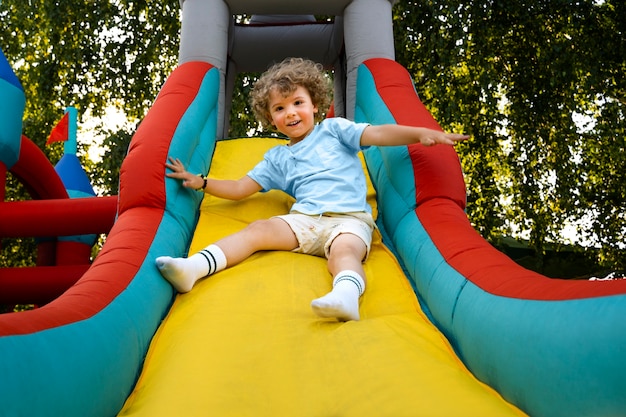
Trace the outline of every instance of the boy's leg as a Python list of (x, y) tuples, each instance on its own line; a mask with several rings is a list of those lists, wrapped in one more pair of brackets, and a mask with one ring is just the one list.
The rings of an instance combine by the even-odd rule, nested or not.
[(229, 267), (234, 265), (246, 259), (255, 252), (262, 250), (279, 250), (290, 251), (298, 247), (298, 241), (290, 226), (283, 220), (277, 217), (275, 217), (265, 220), (255, 221), (239, 232), (224, 238), (216, 242), (216, 245), (220, 246), (226, 255)]
[(156, 263), (163, 276), (172, 284), (177, 291), (182, 293), (190, 291), (199, 279), (241, 262), (254, 253), (261, 250), (293, 250), (299, 245), (293, 232), (287, 223), (279, 218), (272, 218), (267, 220), (261, 220), (252, 223), (242, 230), (220, 240), (187, 258), (172, 258), (168, 256), (163, 256), (156, 259)]
[(367, 251), (366, 243), (359, 237), (350, 233), (342, 233), (333, 240), (328, 258), (328, 267), (333, 277), (333, 290), (324, 296), (312, 301), (311, 305), (316, 314), (322, 317), (333, 317), (342, 320), (359, 320), (359, 299), (365, 289), (365, 275), (362, 264)]

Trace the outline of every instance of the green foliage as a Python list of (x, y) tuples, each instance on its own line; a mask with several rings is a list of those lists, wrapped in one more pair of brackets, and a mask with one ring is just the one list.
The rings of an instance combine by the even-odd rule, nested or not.
[(237, 138), (251, 136), (279, 136), (278, 131), (264, 130), (254, 116), (252, 108), (249, 103), (249, 95), (254, 83), (258, 78), (259, 74), (249, 73), (238, 73), (234, 84), (235, 88), (231, 102), (231, 124), (227, 135), (228, 137)]
[(121, 164), (127, 152), (132, 136), (134, 132), (122, 129), (115, 132), (104, 130), (103, 132), (106, 136), (101, 145), (104, 152), (101, 162), (95, 164), (91, 162), (85, 167), (95, 190), (104, 190), (107, 195), (117, 195), (119, 192), (119, 179)]
[[(0, 4), (0, 45), (25, 89), (26, 105), (23, 121), (23, 133), (40, 146), (53, 164), (61, 158), (63, 148), (59, 143), (44, 147), (49, 132), (63, 114), (65, 107), (73, 106), (78, 109), (80, 126), (87, 114), (97, 117), (102, 116), (108, 107), (118, 108), (126, 114), (131, 124), (135, 124), (144, 116), (166, 77), (177, 64), (178, 40), (180, 28), (180, 6), (178, 2), (164, 2), (151, 0), (137, 1), (122, 0), (97, 2), (85, 0), (58, 1), (38, 0), (21, 1), (3, 0)], [(119, 167), (127, 148), (131, 132), (102, 132), (107, 137), (104, 141), (105, 154), (101, 164), (95, 164), (89, 160), (79, 138), (79, 157), (95, 186), (103, 194), (117, 194)], [(2, 241), (2, 259), (15, 266), (33, 265), (34, 242), (18, 239)], [(27, 193), (19, 183), (9, 175), (6, 188), (6, 197), (10, 200), (28, 199)]]
[[(599, 260), (604, 264), (625, 268), (626, 217), (624, 137), (626, 122), (624, 114), (626, 51), (626, 7), (622, 1), (586, 1), (514, 2), (430, 0), (398, 2), (394, 9), (397, 60), (413, 74), (420, 97), (445, 129), (462, 131), (473, 136), (473, 140), (458, 147), (466, 175), (468, 191), (468, 214), (475, 227), (488, 239), (496, 242), (500, 235), (514, 234), (528, 239), (537, 259), (536, 269), (542, 269), (542, 258), (548, 243), (562, 241), (561, 233), (566, 224), (578, 224), (580, 238), (600, 248)], [(588, 126), (580, 127), (580, 120), (587, 120)]]
[[(0, 44), (25, 88), (27, 101), (24, 117), (24, 133), (42, 147), (52, 126), (59, 120), (65, 107), (72, 105), (79, 110), (79, 117), (89, 114), (99, 118), (110, 105), (123, 110), (131, 122), (136, 122), (143, 117), (166, 77), (177, 64), (178, 36), (180, 27), (178, 2), (141, 1), (121, 1), (97, 2), (76, 0), (63, 2), (40, 0), (30, 0), (27, 5), (22, 1), (4, 0), (0, 7)], [(44, 150), (51, 154), (53, 161), (60, 156), (60, 149), (54, 154), (50, 147)]]

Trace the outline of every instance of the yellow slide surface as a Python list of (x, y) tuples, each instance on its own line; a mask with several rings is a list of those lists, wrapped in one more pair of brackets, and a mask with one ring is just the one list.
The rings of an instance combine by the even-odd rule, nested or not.
[[(179, 296), (153, 339), (139, 380), (121, 412), (120, 416), (199, 416), (310, 417), (494, 416), (525, 415), (495, 391), (475, 378), (455, 354), (447, 340), (424, 315), (410, 286), (394, 256), (383, 245), (377, 231), (370, 256), (366, 263), (367, 289), (361, 300), (361, 321), (344, 322), (316, 317), (310, 307), (310, 301), (330, 291), (332, 280), (326, 268), (326, 259), (285, 252), (260, 252), (240, 264), (199, 282), (191, 292)], [(279, 191), (269, 191), (235, 203), (205, 195), (190, 254), (253, 221), (288, 212), (292, 199)], [(212, 177), (234, 179), (241, 177), (260, 160), (267, 149), (285, 141), (254, 138), (218, 142), (210, 173)], [(374, 191), (370, 184), (370, 203), (375, 207)]]

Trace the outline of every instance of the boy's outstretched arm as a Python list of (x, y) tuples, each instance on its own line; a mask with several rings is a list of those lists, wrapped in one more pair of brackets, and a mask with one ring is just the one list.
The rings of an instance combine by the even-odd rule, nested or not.
[(360, 142), (362, 146), (391, 146), (406, 145), (416, 143), (421, 143), (426, 146), (430, 146), (438, 144), (454, 145), (456, 142), (468, 139), (468, 135), (452, 133), (448, 133), (426, 128), (389, 124), (383, 125), (373, 125), (366, 127), (362, 134)]
[[(233, 200), (239, 200), (249, 196), (261, 190), (263, 188), (248, 176), (244, 176), (238, 180), (222, 180), (206, 178), (207, 183), (204, 192), (218, 197)], [(168, 157), (169, 162), (164, 165), (173, 172), (166, 173), (167, 177), (182, 180), (183, 187), (191, 188), (195, 190), (199, 190), (203, 187), (204, 179), (187, 171), (186, 170), (183, 163), (177, 158)]]

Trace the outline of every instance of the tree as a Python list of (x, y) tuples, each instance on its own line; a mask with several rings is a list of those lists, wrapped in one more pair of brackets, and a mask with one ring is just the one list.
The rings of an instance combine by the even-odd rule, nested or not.
[[(63, 114), (64, 108), (71, 105), (79, 110), (79, 125), (86, 115), (101, 117), (109, 106), (122, 109), (131, 122), (136, 124), (145, 114), (167, 76), (177, 63), (178, 37), (180, 26), (180, 10), (177, 2), (141, 1), (122, 0), (98, 2), (80, 0), (62, 1), (31, 0), (27, 3), (14, 0), (4, 0), (0, 5), (0, 45), (11, 63), (25, 90), (26, 104), (23, 121), (23, 132), (45, 151), (52, 163), (56, 163), (63, 153), (60, 145), (44, 146), (48, 133)], [(132, 131), (101, 132), (109, 136), (104, 140), (105, 155), (102, 163), (96, 165), (87, 159), (85, 147), (79, 147), (79, 158), (97, 186), (108, 194), (117, 192), (117, 175)], [(29, 251), (24, 250), (24, 241), (33, 246), (29, 240), (2, 242), (2, 258), (14, 265), (32, 265), (33, 261)], [(7, 198), (18, 200), (26, 198), (26, 191), (10, 175), (7, 180)]]
[[(420, 96), (444, 128), (472, 134), (473, 140), (459, 147), (468, 185), (468, 216), (485, 238), (495, 241), (502, 235), (526, 236), (537, 255), (537, 269), (542, 270), (542, 255), (548, 242), (562, 243), (562, 229), (569, 223), (577, 224), (580, 238), (600, 247), (600, 262), (619, 268), (626, 268), (626, 256), (623, 251), (626, 234), (626, 191), (623, 185), (626, 166), (624, 132), (624, 105), (626, 54), (626, 8), (621, 1), (566, 1), (505, 2), (484, 0), (471, 2), (430, 0), (398, 2), (394, 8), (397, 60), (406, 66), (413, 75)], [(581, 127), (579, 120), (588, 124)]]
[[(109, 106), (122, 109), (129, 119), (135, 123), (144, 116), (165, 79), (177, 63), (178, 35), (180, 27), (178, 3), (169, 2), (120, 0), (107, 2), (30, 0), (26, 6), (20, 1), (4, 0), (0, 8), (0, 44), (25, 88), (27, 98), (24, 119), (24, 133), (42, 147), (51, 128), (62, 115), (64, 107), (72, 105), (78, 108), (80, 117), (87, 115), (100, 118)], [(60, 151), (55, 148), (45, 148), (53, 161), (60, 156)]]

